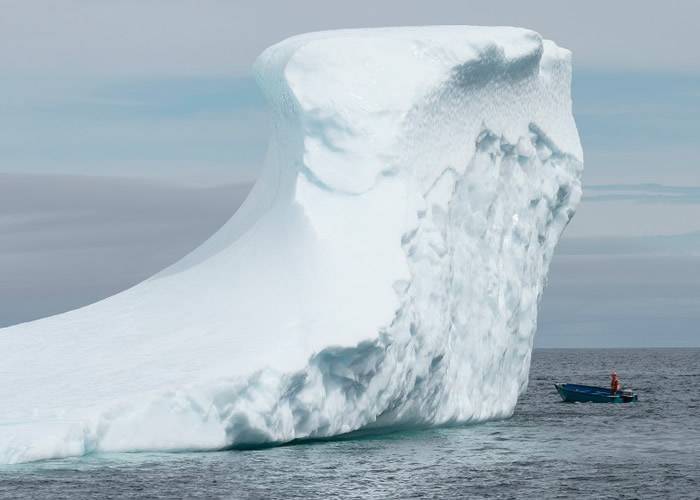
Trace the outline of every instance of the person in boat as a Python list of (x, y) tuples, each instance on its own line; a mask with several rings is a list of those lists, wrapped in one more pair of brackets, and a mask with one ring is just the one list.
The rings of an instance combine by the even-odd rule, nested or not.
[(613, 396), (617, 393), (620, 388), (620, 381), (616, 372), (616, 371), (613, 370), (611, 374), (611, 392)]

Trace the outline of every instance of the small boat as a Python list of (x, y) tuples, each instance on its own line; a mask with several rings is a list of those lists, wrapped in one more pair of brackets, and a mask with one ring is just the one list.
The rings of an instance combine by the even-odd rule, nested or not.
[(563, 401), (568, 402), (583, 402), (606, 403), (623, 403), (634, 402), (638, 400), (637, 394), (628, 389), (619, 390), (614, 395), (609, 388), (598, 387), (572, 384), (554, 384)]

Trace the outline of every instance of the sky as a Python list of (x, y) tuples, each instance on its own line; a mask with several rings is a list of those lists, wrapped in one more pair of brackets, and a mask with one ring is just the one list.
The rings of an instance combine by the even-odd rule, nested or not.
[(700, 176), (697, 138), (700, 132), (700, 53), (697, 49), (698, 2), (659, 2), (463, 1), (254, 1), (28, 1), (0, 0), (0, 326), (59, 312), (102, 298), (139, 281), (186, 253), (219, 227), (239, 204), (257, 174), (267, 143), (268, 115), (249, 69), (254, 59), (267, 46), (293, 34), (311, 30), (390, 25), (443, 24), (513, 25), (531, 28), (574, 52), (573, 92), (574, 111), (585, 152), (584, 199), (554, 260), (540, 316), (537, 346), (613, 346), (700, 345)]

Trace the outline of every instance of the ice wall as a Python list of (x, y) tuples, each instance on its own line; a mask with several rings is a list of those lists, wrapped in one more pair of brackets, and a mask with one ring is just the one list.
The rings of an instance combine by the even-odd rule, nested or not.
[(255, 72), (275, 117), (269, 151), (260, 179), (242, 208), (220, 231), (183, 260), (130, 290), (76, 311), (0, 330), (0, 464), (96, 451), (206, 449), (333, 435), (371, 426), (416, 426), (477, 421), (510, 415), (526, 384), (539, 301), (555, 245), (581, 196), (582, 153), (570, 106), (571, 54), (529, 30), (511, 28), (425, 27), (322, 32), (293, 37), (269, 48), (256, 61)]

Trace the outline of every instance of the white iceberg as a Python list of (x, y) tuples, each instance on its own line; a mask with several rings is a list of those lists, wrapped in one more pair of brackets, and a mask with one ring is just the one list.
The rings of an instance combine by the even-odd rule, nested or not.
[(554, 248), (581, 197), (582, 152), (570, 105), (571, 53), (525, 29), (450, 26), (333, 31), (295, 36), (265, 50), (254, 69), (274, 116), (270, 148), (260, 178), (244, 205), (220, 231), (183, 260), (144, 282), (104, 301), (64, 314), (0, 330), (0, 464), (84, 454), (94, 451), (212, 449), (335, 435), (369, 427), (419, 426), (478, 421), (509, 416), (527, 383), (538, 305)]

